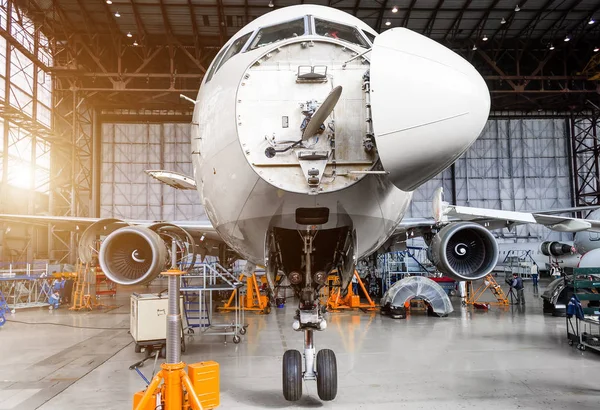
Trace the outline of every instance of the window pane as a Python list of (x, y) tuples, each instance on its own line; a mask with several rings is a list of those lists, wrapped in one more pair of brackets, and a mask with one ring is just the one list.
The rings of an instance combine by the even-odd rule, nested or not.
[(46, 125), (49, 129), (51, 126), (51, 110), (46, 106), (38, 102), (37, 105), (37, 121), (44, 125)]
[(364, 47), (370, 47), (367, 43), (356, 28), (355, 28), (337, 23), (325, 21), (319, 19), (315, 19), (315, 26), (316, 34), (349, 42)]
[(363, 30), (363, 32), (368, 39), (373, 45), (375, 40), (375, 35), (372, 34)]
[(227, 49), (226, 48), (222, 48), (217, 55), (213, 61), (206, 75), (206, 82), (209, 82), (214, 74), (221, 58)]
[(260, 29), (249, 48), (253, 49), (279, 41), (303, 35), (305, 34), (305, 29), (304, 18)]
[(237, 40), (233, 43), (219, 64), (219, 67), (215, 70), (218, 71), (222, 65), (232, 57), (240, 52), (252, 33), (248, 33)]
[(33, 100), (32, 96), (25, 93), (15, 86), (11, 85), (10, 88), (10, 105), (22, 111), (28, 115), (32, 117), (33, 109)]
[(28, 59), (25, 55), (15, 48), (11, 46), (11, 63), (10, 70), (11, 68), (10, 78), (11, 82), (16, 85), (22, 90), (29, 94), (33, 94), (33, 77), (34, 67), (32, 61)]

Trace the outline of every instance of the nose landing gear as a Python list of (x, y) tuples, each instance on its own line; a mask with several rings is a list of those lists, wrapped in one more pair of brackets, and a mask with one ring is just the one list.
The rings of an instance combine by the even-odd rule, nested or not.
[(324, 401), (330, 401), (336, 398), (337, 392), (337, 362), (334, 352), (329, 349), (320, 350), (317, 354), (314, 345), (314, 330), (322, 331), (326, 329), (327, 323), (318, 302), (318, 296), (319, 282), (313, 283), (311, 268), (311, 255), (313, 251), (313, 241), (315, 232), (308, 231), (303, 235), (305, 264), (305, 273), (302, 282), (304, 287), (299, 291), (300, 297), (300, 305), (292, 326), (295, 331), (304, 331), (304, 352), (303, 357), (298, 350), (289, 350), (284, 353), (283, 360), (283, 393), (286, 400), (291, 401), (298, 401), (302, 395), (302, 381), (317, 380), (317, 390), (319, 398)]
[(298, 350), (288, 350), (284, 353), (283, 360), (283, 393), (286, 400), (291, 401), (296, 401), (300, 399), (302, 395), (302, 381), (317, 380), (317, 390), (319, 398), (324, 401), (329, 401), (334, 400), (337, 394), (337, 363), (335, 353), (329, 349), (323, 349), (318, 352), (315, 358), (315, 349), (313, 339), (313, 329), (304, 329), (305, 335), (304, 358)]

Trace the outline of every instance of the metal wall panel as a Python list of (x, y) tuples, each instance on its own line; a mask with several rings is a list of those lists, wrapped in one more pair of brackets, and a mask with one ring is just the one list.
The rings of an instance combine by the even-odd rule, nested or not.
[[(505, 119), (501, 120), (490, 120), (479, 138), (473, 145), (455, 164), (456, 204), (468, 206), (520, 211), (562, 208), (572, 206), (572, 196), (569, 180), (568, 138), (565, 133), (566, 120), (548, 119)], [(414, 217), (431, 216), (431, 200), (434, 190), (440, 186), (444, 187), (445, 201), (452, 202), (452, 177), (450, 168), (416, 191), (408, 214)], [(500, 235), (507, 238), (517, 237), (522, 240), (571, 239), (571, 235), (558, 233), (536, 225), (527, 225), (518, 228), (514, 234), (504, 230)]]
[(144, 171), (150, 169), (163, 169), (182, 173), (191, 177), (192, 172), (189, 124), (148, 124), (109, 124), (105, 123), (102, 127), (102, 169), (101, 192), (101, 216), (129, 219), (166, 220), (206, 220), (207, 218), (196, 191), (181, 191), (167, 186), (148, 176)]
[[(570, 207), (572, 202), (569, 180), (568, 140), (565, 135), (565, 121), (545, 119), (513, 119), (509, 120), (489, 120), (479, 140), (456, 162), (455, 168), (457, 205), (522, 211)], [(102, 160), (101, 215), (132, 219), (181, 220), (207, 219), (195, 191), (179, 191), (159, 183), (144, 173), (145, 169), (167, 169), (191, 175), (189, 124), (103, 124)], [(436, 188), (443, 185), (445, 192), (445, 200), (451, 202), (452, 177), (450, 168), (415, 191), (408, 217), (431, 216), (431, 199)], [(572, 235), (556, 233), (539, 226), (522, 226), (514, 234), (504, 230), (500, 235), (508, 238), (568, 240)]]

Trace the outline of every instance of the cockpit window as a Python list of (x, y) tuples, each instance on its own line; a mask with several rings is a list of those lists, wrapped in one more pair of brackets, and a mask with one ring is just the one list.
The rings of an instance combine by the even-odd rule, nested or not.
[(279, 41), (303, 35), (305, 34), (305, 25), (304, 18), (295, 20), (273, 26), (261, 28), (257, 33), (249, 47), (250, 50)]
[(233, 43), (223, 57), (217, 68), (215, 72), (219, 70), (223, 65), (227, 61), (232, 57), (240, 52), (250, 37), (252, 32), (241, 37), (235, 41)]
[(218, 53), (214, 59), (211, 66), (206, 74), (206, 82), (209, 82), (216, 71), (216, 69), (219, 64), (220, 59), (227, 50), (227, 48), (223, 47)]
[(362, 47), (368, 48), (369, 46), (360, 33), (359, 30), (353, 27), (341, 24), (323, 20), (315, 18), (315, 30), (317, 35), (334, 38), (356, 44)]
[(372, 44), (374, 44), (375, 39), (375, 35), (372, 34), (363, 30), (364, 35), (366, 36), (371, 43)]

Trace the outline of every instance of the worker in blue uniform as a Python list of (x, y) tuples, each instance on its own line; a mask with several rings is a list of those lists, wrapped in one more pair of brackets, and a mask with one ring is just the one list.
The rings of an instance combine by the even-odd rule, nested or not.
[(511, 285), (517, 292), (517, 297), (516, 304), (518, 305), (520, 304), (525, 305), (524, 290), (523, 281), (521, 277), (516, 273), (513, 273), (513, 280)]

